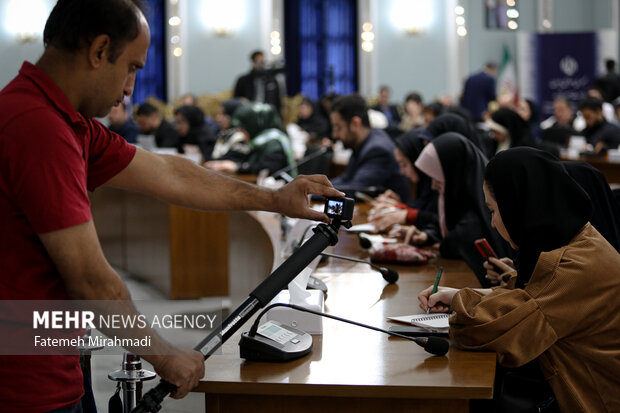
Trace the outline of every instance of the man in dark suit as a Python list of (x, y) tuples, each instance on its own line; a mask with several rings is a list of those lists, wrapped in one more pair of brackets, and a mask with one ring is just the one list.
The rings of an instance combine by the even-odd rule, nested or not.
[(390, 100), (391, 92), (389, 86), (381, 86), (379, 93), (379, 103), (371, 108), (383, 113), (387, 118), (389, 127), (397, 128), (401, 120), (400, 114), (397, 105), (390, 104)]
[(279, 112), (281, 108), (280, 90), (278, 82), (274, 75), (274, 71), (265, 67), (264, 54), (260, 51), (256, 51), (251, 54), (252, 68), (250, 72), (238, 78), (234, 90), (234, 98), (244, 98), (250, 101), (268, 103), (274, 105)]
[(128, 143), (136, 143), (140, 131), (138, 127), (127, 113), (127, 107), (123, 101), (119, 105), (112, 107), (108, 116), (109, 120), (109, 129), (123, 137)]
[(582, 131), (588, 142), (594, 146), (594, 153), (604, 152), (609, 149), (616, 149), (620, 144), (620, 128), (617, 126), (608, 122), (603, 116), (602, 107), (603, 102), (599, 99), (591, 97), (587, 97), (580, 103), (579, 108), (585, 121), (587, 127)]
[[(394, 143), (384, 131), (371, 129), (368, 116), (368, 108), (364, 99), (358, 95), (347, 95), (339, 98), (332, 104), (330, 116), (333, 138), (342, 141), (345, 148), (352, 149), (353, 153), (344, 173), (331, 181), (336, 188), (362, 188), (372, 186), (380, 186), (393, 191), (398, 194), (404, 203), (409, 197), (409, 188), (406, 178), (400, 174), (398, 165), (394, 156)], [(343, 192), (354, 193), (354, 189)]]
[(481, 72), (472, 75), (466, 80), (462, 96), (459, 104), (470, 112), (474, 121), (479, 122), (483, 121), (483, 113), (487, 110), (489, 102), (496, 99), (496, 89), (495, 78), (497, 74), (497, 65), (489, 61)]
[(602, 91), (602, 95), (606, 102), (612, 102), (618, 97), (620, 97), (620, 74), (616, 73), (615, 70), (616, 62), (612, 59), (606, 59), (605, 62), (606, 69), (606, 73), (602, 75), (596, 79), (594, 84)]

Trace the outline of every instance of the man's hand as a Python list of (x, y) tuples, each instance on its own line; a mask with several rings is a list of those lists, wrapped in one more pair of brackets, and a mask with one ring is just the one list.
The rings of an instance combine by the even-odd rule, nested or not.
[(161, 378), (177, 386), (177, 390), (170, 396), (176, 399), (180, 399), (184, 397), (194, 388), (198, 385), (200, 380), (204, 375), (205, 370), (204, 365), (204, 358), (202, 354), (196, 351), (174, 346), (173, 348), (173, 354), (162, 356), (142, 356), (148, 361), (152, 363), (155, 370)]
[[(491, 283), (497, 284), (503, 281), (503, 274), (511, 271), (515, 269), (515, 265), (511, 259), (506, 257), (499, 259), (490, 256), (489, 260), (484, 262), (483, 266), (487, 271), (485, 278), (489, 279)], [(492, 264), (493, 264), (502, 272), (500, 273), (497, 272)]]
[(438, 287), (437, 293), (430, 295), (434, 286), (431, 286), (419, 293), (418, 298), (420, 302), (420, 308), (425, 311), (430, 307), (430, 313), (444, 313), (450, 311), (451, 303), (455, 294), (459, 291), (458, 289), (446, 287)]
[(330, 220), (324, 213), (315, 211), (310, 208), (308, 196), (312, 194), (335, 197), (341, 197), (346, 195), (335, 189), (324, 175), (301, 175), (296, 177), (293, 181), (281, 188), (273, 192), (273, 210), (294, 218), (301, 218), (325, 222), (328, 223)]

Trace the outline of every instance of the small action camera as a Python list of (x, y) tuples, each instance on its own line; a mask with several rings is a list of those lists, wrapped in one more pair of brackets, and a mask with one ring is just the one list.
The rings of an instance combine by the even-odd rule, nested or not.
[(328, 217), (334, 219), (338, 219), (341, 221), (349, 221), (353, 218), (354, 201), (352, 198), (340, 197), (330, 197), (326, 198), (324, 212)]

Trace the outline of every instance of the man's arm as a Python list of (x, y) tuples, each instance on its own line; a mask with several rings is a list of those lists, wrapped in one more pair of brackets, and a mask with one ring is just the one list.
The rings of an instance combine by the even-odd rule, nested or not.
[(279, 190), (273, 190), (259, 187), (225, 175), (206, 169), (178, 156), (156, 155), (138, 148), (134, 158), (126, 168), (106, 183), (106, 185), (143, 193), (174, 204), (189, 208), (204, 210), (262, 210), (282, 213), (289, 216), (328, 222), (327, 216), (309, 208), (308, 195), (313, 194), (328, 196), (344, 196), (341, 192), (334, 189), (326, 177), (321, 175), (300, 176)]
[[(96, 311), (107, 312), (110, 308), (103, 308), (103, 300), (114, 300), (112, 306), (115, 314), (121, 314), (125, 316), (137, 316), (138, 312), (133, 305), (131, 298), (122, 280), (105, 259), (98, 240), (93, 222), (89, 221), (85, 223), (39, 235), (41, 240), (59, 272), (69, 295), (75, 300), (92, 300)], [(196, 386), (204, 374), (204, 357), (198, 352), (173, 346), (161, 338), (154, 330), (147, 328), (119, 332), (130, 336), (135, 335), (150, 336), (152, 345), (148, 354), (142, 354), (143, 358), (151, 363), (160, 376), (178, 387), (174, 397), (180, 398)]]

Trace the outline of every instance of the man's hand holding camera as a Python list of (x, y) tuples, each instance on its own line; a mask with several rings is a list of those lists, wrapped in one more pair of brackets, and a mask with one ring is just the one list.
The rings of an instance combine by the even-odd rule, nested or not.
[(329, 223), (329, 219), (324, 213), (316, 211), (310, 208), (308, 195), (313, 194), (329, 197), (343, 197), (343, 193), (335, 189), (324, 175), (300, 175), (291, 182), (283, 187), (273, 192), (273, 211), (281, 213), (290, 217), (314, 220)]

